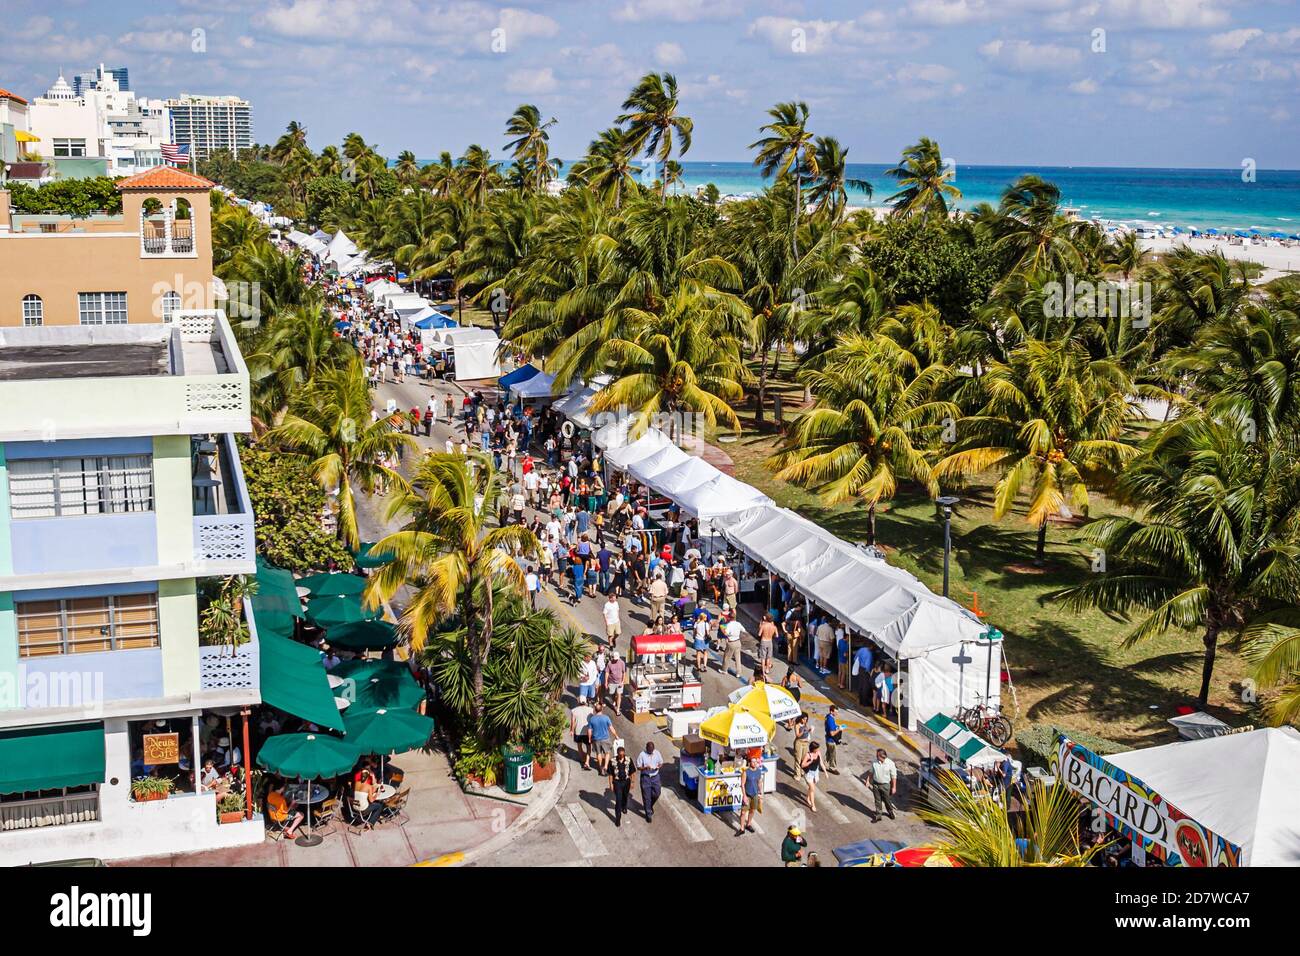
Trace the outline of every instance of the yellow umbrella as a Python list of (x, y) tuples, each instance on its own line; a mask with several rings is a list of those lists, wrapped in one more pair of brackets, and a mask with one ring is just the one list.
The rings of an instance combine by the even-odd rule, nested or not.
[(736, 750), (765, 746), (771, 740), (775, 730), (774, 722), (766, 714), (752, 712), (741, 706), (733, 705), (725, 710), (705, 719), (700, 728), (700, 737)]
[(728, 699), (732, 704), (743, 707), (752, 713), (764, 714), (776, 722), (791, 720), (799, 716), (801, 709), (800, 705), (784, 687), (760, 681), (751, 685), (739, 687), (729, 695)]

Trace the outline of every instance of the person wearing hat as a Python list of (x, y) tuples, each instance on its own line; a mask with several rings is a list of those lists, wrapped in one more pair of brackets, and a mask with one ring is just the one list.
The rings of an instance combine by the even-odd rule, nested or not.
[(781, 859), (784, 867), (796, 867), (801, 866), (803, 862), (802, 857), (803, 849), (807, 847), (807, 843), (800, 830), (797, 826), (791, 825), (788, 829), (781, 845)]
[(613, 697), (613, 712), (620, 715), (624, 688), (627, 681), (627, 667), (620, 654), (617, 650), (613, 650), (605, 671), (602, 692), (605, 698)]

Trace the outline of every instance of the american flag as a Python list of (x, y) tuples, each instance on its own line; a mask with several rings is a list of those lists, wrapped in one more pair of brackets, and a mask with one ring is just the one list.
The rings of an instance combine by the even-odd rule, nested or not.
[(183, 145), (163, 143), (161, 146), (161, 154), (164, 161), (175, 166), (188, 165), (190, 160), (189, 149), (189, 144)]

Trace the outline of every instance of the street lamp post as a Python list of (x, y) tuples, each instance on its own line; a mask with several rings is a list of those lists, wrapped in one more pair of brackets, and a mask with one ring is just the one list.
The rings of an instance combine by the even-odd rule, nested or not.
[(951, 546), (951, 535), (950, 530), (952, 509), (960, 500), (957, 496), (940, 496), (937, 501), (943, 511), (944, 521), (944, 553), (943, 576), (943, 595), (946, 599), (949, 595), (949, 570)]

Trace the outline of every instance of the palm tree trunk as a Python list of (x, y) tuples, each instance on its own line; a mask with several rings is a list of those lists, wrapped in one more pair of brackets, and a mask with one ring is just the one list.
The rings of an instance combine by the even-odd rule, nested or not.
[(485, 598), (480, 645), (475, 655), (474, 680), (474, 707), (476, 720), (481, 720), (484, 706), (484, 692), (483, 669), (489, 654), (492, 634), (494, 603), (491, 581), (489, 580), (484, 583)]
[(765, 420), (766, 385), (768, 372), (768, 364), (769, 344), (765, 341), (761, 349), (760, 373), (758, 386), (755, 419), (756, 424), (762, 425)]
[(1210, 624), (1207, 628), (1203, 638), (1203, 642), (1205, 649), (1201, 687), (1198, 697), (1198, 706), (1203, 710), (1208, 704), (1208, 699), (1210, 684), (1216, 657), (1219, 628), (1217, 624)]
[(795, 260), (797, 260), (799, 255), (797, 241), (797, 230), (801, 214), (801, 197), (802, 193), (801, 184), (801, 176), (798, 167), (799, 157), (796, 153), (796, 168), (795, 172), (796, 190), (795, 216), (792, 225), (792, 248)]
[(1036, 549), (1035, 557), (1033, 563), (1035, 567), (1042, 567), (1045, 561), (1045, 548), (1047, 528), (1047, 522), (1045, 519), (1040, 525), (1038, 529)]
[(867, 527), (868, 544), (874, 546), (876, 542), (876, 506), (873, 502), (868, 509), (868, 529)]

